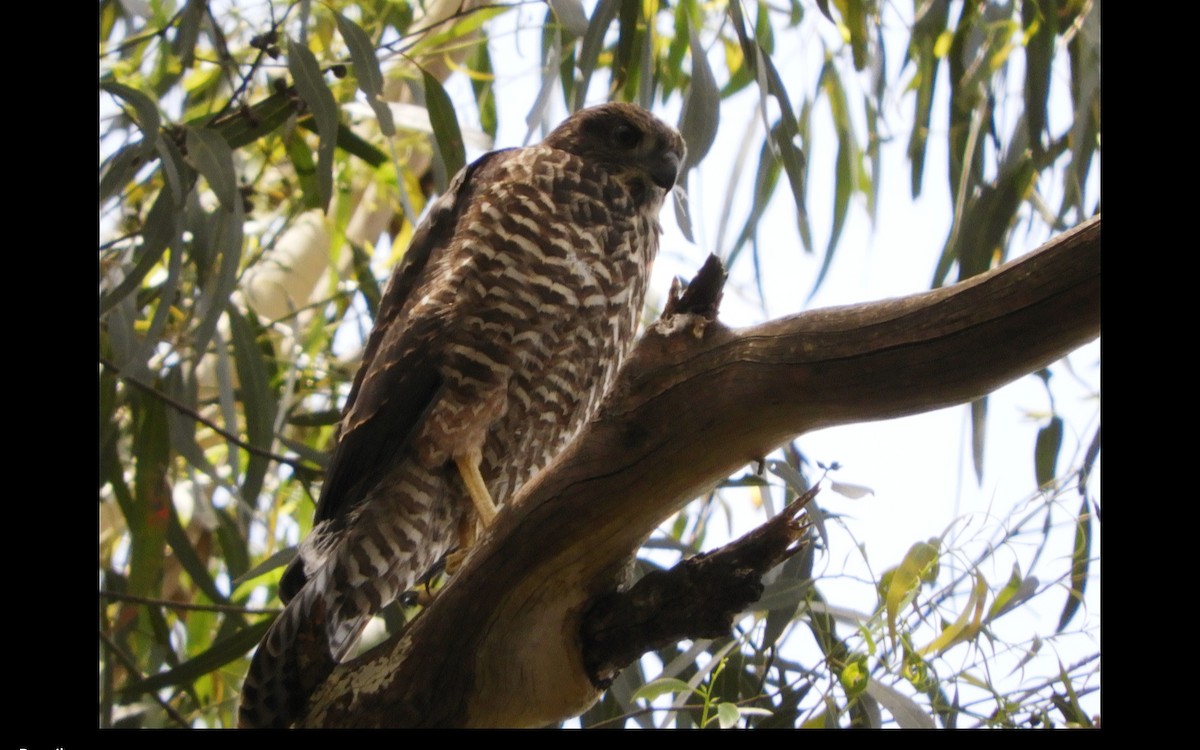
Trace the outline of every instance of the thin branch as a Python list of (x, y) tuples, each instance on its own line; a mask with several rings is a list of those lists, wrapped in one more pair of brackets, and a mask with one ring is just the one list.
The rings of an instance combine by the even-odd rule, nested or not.
[(101, 54), (100, 59), (114, 54), (119, 54), (129, 49), (153, 38), (159, 36), (164, 36), (179, 20), (187, 9), (186, 4), (181, 9), (164, 24), (161, 28), (145, 32), (138, 36), (126, 39), (125, 41), (113, 48)]
[[(126, 653), (105, 632), (99, 631), (100, 639), (107, 649), (119, 659), (124, 667), (140, 681), (147, 679), (141, 671), (132, 656)], [(173, 707), (154, 692), (150, 692), (149, 694), (163, 709), (172, 719), (184, 727), (190, 727), (189, 722)]]
[(108, 590), (100, 590), (99, 594), (101, 598), (112, 600), (143, 604), (177, 610), (194, 611), (202, 611), (252, 615), (263, 614), (278, 614), (281, 610), (277, 608), (250, 608), (233, 605), (207, 604), (192, 604), (160, 599), (145, 597)]
[(111, 371), (124, 382), (160, 400), (164, 403), (209, 428), (223, 438), (252, 454), (289, 466), (298, 471), (321, 473), (322, 467), (306, 463), (301, 460), (279, 455), (248, 443), (235, 434), (225, 430), (193, 409), (159, 390), (121, 373), (120, 368), (104, 357), (100, 357), (99, 361), (102, 366)]

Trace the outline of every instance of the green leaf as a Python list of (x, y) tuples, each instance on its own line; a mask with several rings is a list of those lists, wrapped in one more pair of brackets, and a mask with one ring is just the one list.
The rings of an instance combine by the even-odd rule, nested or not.
[[(611, 90), (625, 89), (623, 97), (627, 100), (635, 100), (633, 93), (637, 87), (637, 78), (634, 74), (639, 40), (643, 35), (639, 28), (639, 20), (641, 16), (641, 2), (622, 2), (617, 14), (618, 28), (618, 38), (609, 67), (612, 78)], [(644, 106), (647, 102), (641, 102)]]
[(168, 509), (166, 538), (178, 561), (191, 578), (193, 583), (214, 603), (227, 604), (229, 600), (220, 591), (189, 540), (173, 504)]
[(193, 333), (193, 344), (198, 351), (204, 351), (213, 337), (218, 321), (236, 286), (243, 242), (244, 218), (241, 200), (235, 203), (233, 212), (217, 211), (209, 216), (208, 223), (212, 229), (208, 239), (211, 244), (205, 250), (211, 259), (220, 256), (220, 263), (212, 280), (203, 286), (197, 306), (204, 312)]
[(725, 259), (725, 266), (731, 268), (742, 247), (755, 236), (761, 219), (773, 195), (781, 169), (781, 164), (772, 152), (769, 142), (765, 141), (761, 144), (757, 165), (751, 209), (743, 226)]
[(773, 707), (771, 715), (759, 721), (755, 722), (754, 727), (764, 729), (778, 728), (783, 729), (790, 729), (794, 727), (801, 713), (800, 704), (810, 691), (813, 685), (812, 681), (804, 681), (795, 690), (790, 686), (782, 686), (779, 692), (779, 704)]
[[(979, 106), (986, 110), (988, 105), (976, 80), (967, 75), (974, 58), (977, 42), (975, 35), (976, 25), (979, 19), (979, 9), (976, 3), (964, 3), (947, 56), (949, 67), (950, 97), (948, 131), (949, 152), (948, 175), (952, 199), (958, 201), (959, 192), (975, 184), (980, 178), (982, 167), (980, 156), (982, 144), (980, 139), (971, 137), (973, 116)], [(960, 185), (965, 174), (966, 186)]]
[(1025, 115), (1029, 142), (1035, 154), (1040, 154), (1043, 150), (1042, 134), (1047, 128), (1047, 108), (1057, 33), (1056, 23), (1057, 13), (1056, 3), (1051, 0), (1022, 0), (1022, 20), (1027, 38), (1025, 45), (1025, 79), (1024, 83)]
[(883, 136), (879, 128), (881, 119), (876, 101), (869, 96), (863, 96), (867, 120), (867, 147), (865, 152), (869, 165), (869, 172), (864, 171), (860, 164), (856, 189), (864, 192), (867, 203), (867, 211), (873, 230), (875, 227), (878, 214), (878, 200), (881, 183), (882, 155), (880, 144)]
[(115, 473), (120, 474), (123, 470), (117, 448), (122, 431), (118, 421), (118, 409), (124, 401), (117, 393), (117, 377), (107, 366), (99, 370), (99, 456), (100, 460), (99, 475), (99, 486), (103, 487)]
[(304, 139), (297, 133), (292, 133), (285, 141), (285, 147), (292, 164), (294, 172), (300, 188), (300, 206), (304, 209), (319, 209), (321, 205), (320, 188), (318, 184), (316, 167), (312, 153)]
[(1036, 476), (1039, 487), (1043, 487), (1053, 482), (1057, 476), (1057, 463), (1063, 435), (1063, 423), (1061, 417), (1055, 415), (1046, 426), (1039, 429), (1035, 446), (1035, 462)]
[(438, 80), (422, 68), (422, 73), (424, 84), (425, 104), (428, 110), (435, 139), (436, 152), (442, 167), (438, 182), (438, 188), (441, 193), (445, 191), (450, 179), (464, 167), (466, 162), (465, 147), (454, 108), (449, 97)]
[(914, 23), (909, 46), (909, 57), (915, 58), (917, 67), (914, 80), (917, 98), (908, 148), (908, 154), (911, 164), (911, 193), (915, 200), (921, 192), (925, 157), (938, 70), (941, 60), (938, 50), (938, 43), (946, 29), (949, 7), (949, 0), (934, 0), (922, 6), (923, 10)]
[(147, 163), (144, 141), (137, 141), (120, 149), (110, 156), (101, 166), (99, 182), (99, 191), (101, 203), (120, 192), (136, 175), (139, 170)]
[(230, 212), (235, 205), (240, 208), (242, 204), (235, 171), (232, 150), (218, 132), (204, 128), (186, 127), (187, 153), (190, 160), (200, 174), (204, 176), (224, 209)]
[(972, 463), (978, 484), (982, 484), (982, 477), (984, 465), (988, 396), (984, 396), (970, 402), (972, 449)]
[(934, 653), (942, 654), (958, 643), (971, 642), (976, 638), (982, 626), (987, 589), (986, 579), (977, 572), (973, 574), (974, 582), (968, 600), (959, 616), (954, 622), (944, 626), (937, 638), (919, 651), (922, 656)]
[(314, 55), (304, 44), (288, 39), (288, 68), (293, 78), (297, 92), (307, 105), (315, 121), (319, 140), (317, 152), (317, 181), (320, 198), (320, 207), (327, 210), (333, 191), (333, 157), (338, 134), (338, 110), (336, 102), (326, 82)]
[(679, 130), (687, 145), (687, 152), (682, 171), (686, 173), (700, 163), (707, 154), (715, 140), (719, 125), (720, 103), (720, 92), (695, 29), (690, 29), (689, 40), (692, 62), (692, 73), (691, 82), (686, 93), (680, 117)]
[(864, 4), (864, 0), (845, 0), (845, 8), (846, 12), (844, 18), (845, 24), (850, 34), (850, 40), (854, 65), (856, 70), (863, 71), (869, 62), (867, 57), (869, 38), (867, 23), (867, 14)]
[(1098, 425), (1091, 441), (1089, 442), (1080, 471), (1080, 475), (1079, 482), (1081, 495), (1086, 494), (1086, 486), (1101, 448), (1101, 432), (1100, 427)]
[(372, 320), (377, 319), (382, 293), (378, 281), (375, 277), (371, 267), (371, 257), (367, 250), (359, 244), (348, 240), (352, 253), (352, 264), (359, 291), (363, 296)]
[[(287, 91), (275, 93), (251, 106), (246, 110), (240, 110), (208, 123), (208, 129), (218, 131), (232, 149), (240, 148), (282, 128), (297, 111), (297, 104)], [(187, 124), (200, 127), (208, 117), (204, 116)]]
[(564, 30), (575, 37), (583, 36), (587, 32), (589, 24), (582, 3), (578, 0), (548, 0), (548, 4)]
[(1014, 609), (1035, 594), (1039, 583), (1038, 579), (1034, 575), (1027, 578), (1021, 578), (1019, 565), (1014, 562), (1010, 578), (1003, 588), (997, 592), (984, 621), (989, 622)]
[(156, 151), (162, 165), (165, 183), (164, 192), (169, 192), (177, 208), (182, 208), (185, 204), (187, 196), (195, 182), (196, 176), (195, 172), (187, 166), (183, 156), (175, 142), (169, 138), (157, 138)]
[(1069, 594), (1055, 632), (1060, 633), (1074, 616), (1082, 602), (1085, 589), (1090, 561), (1090, 545), (1092, 533), (1091, 516), (1088, 499), (1084, 496), (1075, 523), (1075, 538), (1072, 559)]
[(857, 176), (860, 168), (861, 152), (851, 122), (847, 97), (836, 67), (831, 60), (827, 60), (819, 78), (819, 86), (826, 94), (829, 100), (834, 124), (838, 139), (838, 148), (836, 157), (834, 214), (831, 233), (821, 268), (806, 301), (810, 302), (820, 287), (831, 265), (848, 212), (850, 199), (857, 186)]
[(154, 154), (155, 144), (159, 137), (160, 119), (156, 103), (147, 94), (128, 86), (111, 81), (107, 81), (100, 84), (102, 90), (130, 104), (134, 111), (134, 119), (143, 134), (143, 140), (136, 146), (142, 158), (147, 160)]
[(821, 13), (831, 22), (836, 24), (836, 22), (832, 16), (829, 6), (829, 0), (816, 0), (816, 3)]
[(172, 51), (179, 60), (179, 67), (185, 71), (194, 65), (195, 47), (199, 36), (200, 28), (205, 19), (207, 8), (207, 0), (187, 0), (187, 4), (180, 15), (176, 33), (172, 43)]
[(912, 545), (899, 566), (881, 576), (880, 585), (885, 604), (889, 634), (894, 644), (897, 636), (896, 624), (899, 613), (916, 595), (922, 583), (936, 579), (938, 572), (940, 553), (940, 540), (934, 538), (926, 542), (919, 542)]
[(168, 477), (170, 457), (165, 408), (161, 399), (149, 394), (138, 392), (131, 397), (133, 408), (133, 454), (138, 457), (134, 469), (134, 484), (133, 505), (125, 510), (131, 540), (129, 560), (128, 591), (138, 596), (153, 597), (159, 593), (163, 570), (162, 555), (166, 540), (168, 519), (172, 500)]
[(728, 729), (734, 727), (741, 718), (741, 714), (736, 704), (722, 702), (717, 705), (717, 717), (719, 725), (722, 729)]
[(135, 252), (133, 266), (125, 269), (125, 277), (107, 292), (101, 295), (99, 303), (100, 315), (102, 316), (120, 302), (128, 295), (140, 288), (145, 276), (156, 266), (170, 244), (178, 234), (177, 217), (173, 200), (168, 190), (162, 190), (147, 215), (142, 227), (142, 242)]
[(993, 183), (978, 186), (978, 195), (968, 200), (961, 216), (956, 216), (935, 276), (935, 286), (942, 283), (951, 263), (957, 260), (959, 268), (958, 280), (962, 281), (986, 272), (1003, 261), (1007, 245), (1005, 238), (1017, 218), (1021, 205), (1034, 186), (1038, 176), (1035, 164), (1028, 150), (1017, 144), (1017, 140), (1024, 141), (1025, 133), (1023, 122), (1017, 122), (1007, 158), (1000, 168), (1001, 172)]
[(494, 73), (487, 44), (478, 44), (473, 46), (467, 61), (468, 67), (477, 74), (470, 77), (472, 87), (474, 92), (482, 130), (495, 140), (498, 126), (497, 104), (493, 89)]
[(218, 523), (216, 531), (217, 538), (220, 543), (229, 576), (234, 580), (243, 575), (249, 567), (249, 552), (247, 548), (248, 544), (244, 531), (233, 516), (232, 511), (236, 512), (232, 507), (214, 509), (214, 514)]
[(260, 641), (275, 618), (270, 617), (238, 631), (232, 635), (219, 641), (202, 653), (171, 670), (152, 675), (143, 680), (131, 683), (122, 688), (120, 692), (124, 697), (129, 698), (169, 687), (184, 686), (242, 657)]
[[(213, 480), (215, 486), (222, 486), (225, 482), (216, 469), (210, 462), (196, 441), (196, 422), (192, 416), (172, 408), (168, 413), (168, 424), (170, 435), (171, 448), (192, 467), (198, 470)], [(172, 367), (166, 374), (163, 387), (168, 396), (177, 403), (195, 411), (197, 407), (197, 385), (194, 379), (186, 380), (182, 367)]]
[(640, 687), (633, 695), (633, 700), (644, 700), (651, 702), (661, 696), (667, 694), (690, 693), (697, 692), (686, 682), (676, 678), (659, 678)]
[(375, 113), (383, 136), (392, 137), (396, 132), (390, 108), (387, 102), (382, 99), (384, 82), (382, 72), (376, 55), (374, 46), (366, 32), (359, 26), (341, 14), (334, 12), (339, 31), (347, 45), (354, 67), (357, 84)]
[(1091, 719), (1083, 709), (1079, 702), (1078, 696), (1071, 681), (1070, 676), (1060, 662), (1059, 667), (1059, 676), (1066, 693), (1065, 698), (1056, 694), (1051, 694), (1051, 699), (1062, 713), (1066, 722), (1070, 725), (1088, 727), (1093, 727)]
[[(336, 146), (350, 154), (359, 158), (376, 169), (388, 161), (388, 156), (356, 134), (346, 125), (339, 123), (337, 130)], [(307, 117), (299, 120), (296, 126), (315, 132), (316, 123), (312, 117)]]
[(733, 2), (728, 6), (733, 26), (743, 50), (746, 62), (754, 72), (764, 96), (769, 94), (777, 99), (780, 110), (780, 120), (770, 131), (769, 140), (782, 165), (791, 186), (803, 243), (806, 249), (811, 249), (811, 242), (805, 231), (807, 224), (807, 213), (804, 202), (805, 190), (804, 174), (805, 170), (805, 157), (795, 142), (801, 133), (785, 87), (779, 74), (766, 51), (761, 47), (756, 38), (752, 37), (747, 33), (739, 2)]
[(729, 652), (713, 675), (707, 690), (708, 702), (734, 706), (745, 696), (752, 695), (759, 681), (757, 675), (751, 672), (756, 667), (742, 650), (735, 647)]
[(231, 580), (231, 586), (236, 588), (245, 583), (289, 564), (295, 559), (298, 553), (298, 547), (293, 546), (279, 550), (262, 562), (239, 575)]
[(1100, 17), (1099, 6), (1089, 6), (1089, 12), (1068, 45), (1068, 51), (1071, 67), (1071, 90), (1074, 119), (1069, 136), (1071, 158), (1066, 170), (1063, 200), (1058, 216), (1061, 220), (1073, 206), (1081, 219), (1089, 214), (1083, 204), (1084, 188), (1093, 158), (1099, 146), (1101, 125), (1100, 116)]
[(872, 678), (866, 685), (865, 692), (888, 710), (901, 729), (935, 729), (936, 725), (926, 709), (922, 707), (910, 698), (897, 690), (882, 683), (878, 680)]
[(577, 60), (579, 79), (571, 105), (572, 110), (578, 110), (584, 106), (591, 77), (595, 69), (607, 31), (621, 5), (622, 0), (599, 0), (596, 6), (581, 45)]
[[(273, 444), (274, 423), (278, 404), (270, 386), (263, 355), (256, 342), (256, 320), (252, 312), (243, 313), (231, 302), (227, 309), (233, 351), (245, 421), (247, 443), (268, 452)], [(254, 507), (271, 460), (261, 455), (251, 452), (247, 458), (246, 467), (241, 489), (243, 499)]]
[(848, 698), (854, 698), (865, 690), (870, 680), (870, 670), (866, 655), (859, 653), (853, 655), (849, 661), (844, 665), (839, 676), (839, 681)]
[(687, 187), (688, 175), (686, 171), (681, 175), (680, 181), (671, 192), (676, 221), (684, 237), (691, 242), (695, 242), (692, 225)]

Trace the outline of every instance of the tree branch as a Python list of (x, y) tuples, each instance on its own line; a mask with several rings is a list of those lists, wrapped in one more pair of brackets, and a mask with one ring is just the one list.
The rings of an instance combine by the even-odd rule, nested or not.
[(953, 287), (891, 300), (809, 312), (734, 331), (683, 304), (653, 325), (638, 344), (599, 414), (557, 460), (520, 491), (431, 606), (397, 637), (337, 669), (313, 696), (305, 723), (314, 726), (538, 726), (578, 714), (599, 694), (582, 652), (585, 620), (596, 603), (619, 588), (626, 563), (653, 529), (697, 494), (794, 436), (817, 428), (907, 415), (966, 402), (1060, 358), (1100, 334), (1100, 216), (1096, 217), (1021, 259)]
[(804, 547), (809, 524), (798, 521), (799, 513), (820, 489), (815, 486), (776, 516), (739, 539), (715, 551), (694, 556), (668, 570), (649, 572), (628, 589), (604, 595), (584, 614), (581, 634), (583, 659), (588, 676), (599, 689), (606, 689), (624, 667), (645, 653), (685, 639), (718, 638), (728, 635), (735, 617), (760, 598), (764, 589), (762, 577)]

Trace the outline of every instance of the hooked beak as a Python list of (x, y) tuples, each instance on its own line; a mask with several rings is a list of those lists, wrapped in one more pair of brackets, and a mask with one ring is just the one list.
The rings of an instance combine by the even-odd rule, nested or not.
[(671, 149), (662, 154), (659, 160), (652, 167), (650, 174), (653, 181), (656, 185), (665, 190), (670, 190), (674, 185), (678, 177), (681, 160), (681, 156)]

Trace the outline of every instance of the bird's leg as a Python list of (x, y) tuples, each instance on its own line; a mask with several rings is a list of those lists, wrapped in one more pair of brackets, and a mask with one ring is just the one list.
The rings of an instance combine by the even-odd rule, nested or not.
[(459, 549), (447, 557), (446, 572), (451, 574), (457, 571), (477, 537), (477, 523), (485, 529), (490, 526), (498, 512), (479, 470), (481, 455), (475, 450), (455, 457), (455, 462), (472, 501), (475, 512), (466, 514), (460, 523), (459, 534)]
[(498, 510), (485, 484), (479, 469), (481, 458), (479, 450), (472, 450), (467, 453), (454, 458), (479, 518), (485, 528), (489, 527), (497, 514)]

